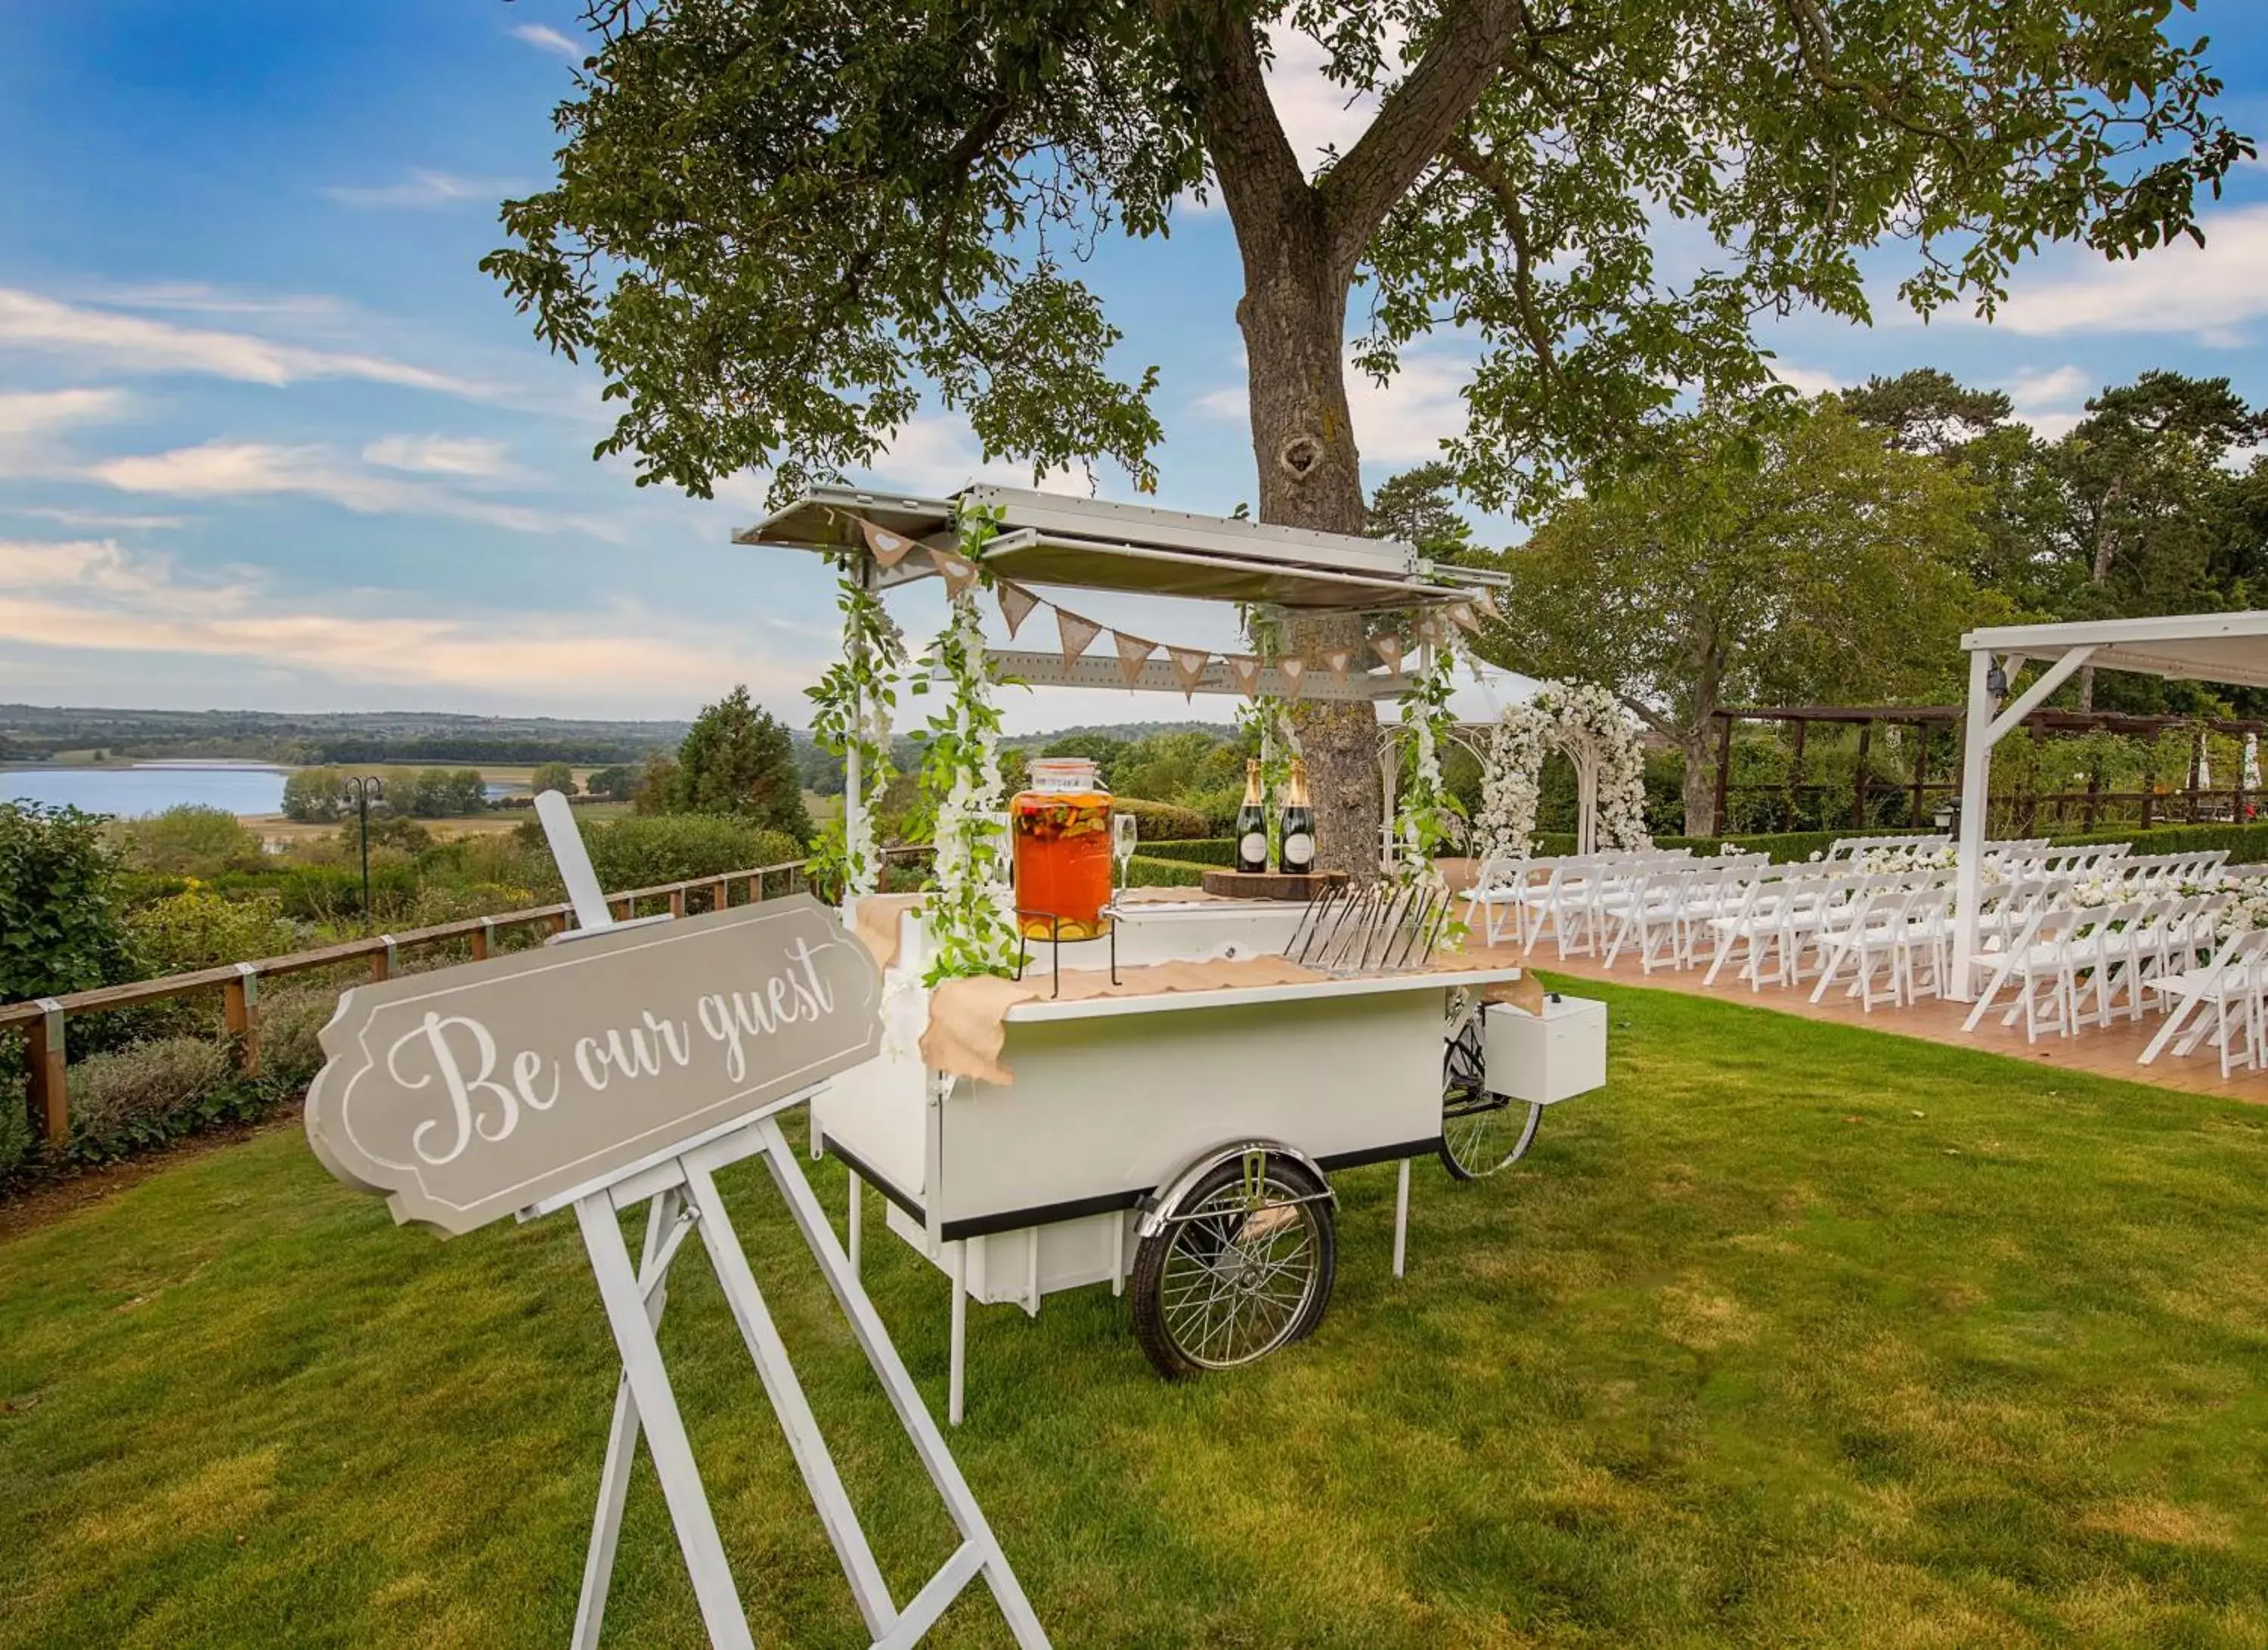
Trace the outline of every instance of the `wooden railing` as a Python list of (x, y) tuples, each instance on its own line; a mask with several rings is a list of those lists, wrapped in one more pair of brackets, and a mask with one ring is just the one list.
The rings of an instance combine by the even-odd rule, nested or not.
[[(366, 960), (371, 979), (384, 980), (396, 973), (402, 954), (423, 947), (468, 941), (475, 960), (491, 954), (501, 932), (537, 925), (555, 934), (571, 926), (573, 908), (560, 902), (361, 939), (282, 956), (246, 961), (0, 1006), (0, 1031), (22, 1027), (27, 1038), (28, 1103), (33, 1129), (50, 1145), (61, 1146), (69, 1136), (66, 1022), (74, 1015), (125, 1008), (210, 991), (221, 994), (225, 1025), (235, 1041), (239, 1071), (255, 1078), (261, 1070), (259, 982)], [(688, 896), (706, 895), (705, 910), (729, 905), (733, 887), (746, 883), (746, 902), (762, 902), (769, 892), (794, 892), (809, 861), (800, 859), (608, 895), (608, 904), (620, 918), (638, 916), (640, 905), (666, 901), (670, 917), (685, 916)], [(886, 850), (892, 858), (926, 855), (929, 847), (918, 845)]]

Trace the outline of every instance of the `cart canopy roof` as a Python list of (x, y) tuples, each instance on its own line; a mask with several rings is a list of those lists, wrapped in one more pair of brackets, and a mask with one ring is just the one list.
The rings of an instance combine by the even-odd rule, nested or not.
[[(1499, 571), (1433, 564), (1406, 543), (994, 485), (975, 485), (943, 499), (898, 494), (878, 489), (818, 488), (734, 536), (735, 542), (825, 550), (858, 546), (862, 520), (935, 549), (953, 546), (955, 508), (971, 505), (1001, 511), (1002, 529), (987, 548), (986, 564), (1018, 581), (1050, 586), (1320, 609), (1377, 609), (1464, 601), (1481, 587), (1506, 582)], [(926, 556), (913, 556), (876, 582), (878, 589), (933, 571)]]

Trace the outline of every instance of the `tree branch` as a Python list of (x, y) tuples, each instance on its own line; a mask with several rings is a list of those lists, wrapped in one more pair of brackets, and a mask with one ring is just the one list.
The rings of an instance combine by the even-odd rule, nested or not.
[(1268, 94), (1254, 27), (1228, 0), (1151, 0), (1152, 8), (1188, 86), (1202, 94), (1197, 119), (1233, 223), (1247, 227), (1286, 218), (1312, 191)]
[(1414, 70), (1388, 96), (1369, 128), (1323, 180), (1335, 265), (1343, 280), (1350, 278), (1377, 225), (1423, 173), (1488, 89), (1527, 13), (1521, 0), (1464, 0), (1446, 11), (1440, 35)]
[(1868, 80), (1831, 73), (1834, 51), (1826, 18), (1815, 0), (1781, 0), (1781, 8), (1796, 39), (1799, 57), (1807, 74), (1824, 90), (1859, 96), (1883, 119), (1908, 133), (1946, 144), (1967, 163), (1969, 146), (1962, 135), (1913, 120), (1900, 109), (1896, 99), (1881, 87)]
[(1557, 385), (1562, 383), (1552, 337), (1536, 303), (1527, 219), (1517, 189), (1494, 155), (1483, 153), (1465, 132), (1452, 134), (1444, 149), (1451, 165), (1487, 190), (1502, 215), (1514, 254), (1513, 285), (1521, 329), (1548, 379)]

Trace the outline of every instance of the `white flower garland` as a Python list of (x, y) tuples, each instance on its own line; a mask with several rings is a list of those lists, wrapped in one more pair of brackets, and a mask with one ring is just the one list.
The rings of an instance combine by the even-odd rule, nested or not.
[[(878, 890), (886, 862), (879, 836), (878, 809), (893, 776), (890, 754), (896, 677), (907, 660), (903, 637), (876, 596), (842, 563), (837, 606), (843, 619), (843, 657), (829, 667), (806, 696), (814, 701), (813, 734), (821, 747), (839, 756), (857, 751), (860, 768), (859, 805), (854, 811), (846, 787), (845, 821), (829, 824), (814, 854), (814, 873), (821, 882), (839, 882), (846, 902)], [(858, 829), (849, 830), (848, 820), (856, 812)]]
[(1546, 681), (1528, 703), (1506, 708), (1491, 737), (1477, 833), (1484, 855), (1526, 858), (1534, 834), (1543, 762), (1550, 748), (1564, 748), (1580, 763), (1588, 761), (1595, 772), (1596, 846), (1603, 851), (1644, 848), (1652, 843), (1645, 821), (1644, 756), (1636, 732), (1612, 693), (1594, 684)]
[(998, 530), (998, 513), (968, 510), (959, 519), (961, 553), (979, 564), (980, 578), (948, 599), (948, 621), (932, 645), (930, 661), (946, 683), (946, 698), (929, 723), (930, 740), (920, 777), (924, 800), (933, 805), (934, 888), (924, 905), (934, 957), (924, 983), (1012, 971), (1017, 949), (1012, 896), (1007, 880), (1008, 842), (999, 814), (1005, 805), (998, 744), (1000, 726), (977, 608), (983, 546)]
[(1394, 876), (1400, 882), (1443, 883), (1434, 857), (1452, 835), (1459, 805), (1446, 787), (1440, 762), (1440, 747), (1454, 733), (1454, 718), (1448, 702), (1454, 687), (1454, 652), (1447, 645), (1432, 647), (1430, 662), (1414, 676), (1410, 689), (1400, 697), (1400, 722), (1412, 735), (1415, 755), (1411, 782), (1401, 794), (1394, 827), (1397, 848)]

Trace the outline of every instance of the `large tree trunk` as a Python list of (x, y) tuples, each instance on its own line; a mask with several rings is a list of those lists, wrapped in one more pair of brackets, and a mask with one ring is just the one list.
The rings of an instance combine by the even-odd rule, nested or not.
[(1698, 731), (1686, 733), (1678, 741), (1684, 758), (1683, 792), (1685, 835), (1690, 838), (1712, 836), (1722, 828), (1716, 816), (1714, 754), (1705, 723)]
[[(1237, 312), (1249, 360), (1250, 417), (1259, 481), (1260, 520), (1350, 534), (1362, 532), (1367, 519), (1344, 386), (1344, 296), (1331, 278), (1318, 211), (1273, 227), (1280, 233), (1244, 235), (1248, 291)], [(1300, 701), (1292, 712), (1317, 811), (1319, 866), (1366, 878), (1379, 867), (1381, 795), (1376, 712), (1367, 701)], [(1289, 650), (1313, 661), (1329, 648), (1367, 649), (1360, 619), (1333, 616), (1294, 620), (1284, 638)]]

